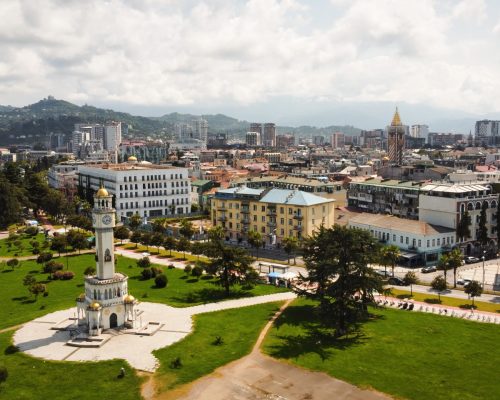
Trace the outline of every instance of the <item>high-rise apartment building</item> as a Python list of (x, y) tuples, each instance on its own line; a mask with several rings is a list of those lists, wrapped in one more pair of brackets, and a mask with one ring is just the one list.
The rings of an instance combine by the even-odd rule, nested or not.
[(263, 145), (265, 146), (274, 147), (276, 144), (276, 127), (274, 123), (266, 123), (264, 124), (263, 133)]
[(475, 136), (476, 146), (481, 145), (495, 145), (500, 144), (500, 121), (488, 120), (482, 120), (476, 122), (475, 127)]
[(258, 132), (247, 132), (246, 135), (246, 145), (249, 146), (256, 146), (260, 145), (260, 133)]
[(336, 132), (331, 135), (331, 145), (333, 149), (343, 148), (345, 145), (345, 137), (344, 133), (340, 132)]
[(427, 138), (429, 133), (429, 129), (428, 125), (412, 125), (411, 128), (410, 132), (410, 136), (414, 138)]
[(250, 132), (258, 132), (261, 136), (262, 138), (262, 132), (263, 134), (262, 128), (262, 124), (260, 123), (251, 123), (250, 126)]
[(394, 164), (401, 165), (403, 157), (403, 153), (405, 146), (405, 135), (408, 128), (402, 124), (397, 107), (391, 124), (391, 125), (387, 127), (388, 145), (388, 155), (390, 162)]
[(282, 148), (286, 148), (291, 147), (295, 145), (295, 136), (293, 135), (288, 134), (286, 135), (277, 135), (276, 138), (276, 147)]
[(325, 140), (324, 136), (320, 135), (316, 135), (318, 136), (313, 136), (313, 144), (317, 146), (323, 146), (325, 144)]
[(120, 144), (122, 140), (121, 122), (111, 122), (105, 126), (103, 145), (104, 149), (110, 152), (117, 152)]
[(200, 118), (200, 119), (193, 120), (192, 127), (193, 137), (201, 141), (206, 144), (207, 140), (208, 132), (208, 121), (204, 119)]

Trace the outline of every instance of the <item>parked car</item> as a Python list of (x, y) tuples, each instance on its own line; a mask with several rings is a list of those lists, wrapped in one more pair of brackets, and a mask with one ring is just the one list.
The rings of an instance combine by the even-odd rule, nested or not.
[(152, 255), (148, 252), (143, 252), (141, 255), (144, 257), (148, 257)]
[(476, 257), (468, 256), (464, 258), (465, 263), (468, 264), (476, 263), (480, 261), (480, 259)]
[(438, 269), (434, 266), (426, 266), (428, 267), (423, 267), (421, 270), (422, 273), (430, 273), (438, 271), (436, 270)]
[(392, 277), (388, 279), (388, 284), (393, 285), (401, 286), (405, 286), (403, 279), (396, 277)]
[(461, 278), (457, 280), (457, 285), (460, 285), (466, 287), (471, 283), (471, 280), (469, 279), (463, 279)]
[(386, 271), (382, 269), (383, 270), (375, 270), (375, 274), (376, 272), (377, 274), (382, 276), (383, 277), (391, 277), (392, 275), (391, 271)]

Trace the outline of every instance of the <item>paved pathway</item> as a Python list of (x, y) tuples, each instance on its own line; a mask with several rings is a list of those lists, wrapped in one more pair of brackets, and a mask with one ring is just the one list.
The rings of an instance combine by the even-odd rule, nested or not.
[[(442, 296), (457, 298), (467, 300), (469, 300), (469, 296), (463, 291), (459, 290), (448, 289), (447, 291), (441, 293)], [(476, 297), (476, 301), (495, 303), (496, 304), (500, 304), (500, 295), (483, 294), (479, 297)], [(426, 293), (436, 295), (439, 293), (428, 286), (420, 285), (413, 285), (413, 291), (420, 293)], [(398, 289), (410, 291), (410, 286), (389, 286), (395, 289)]]
[(381, 295), (376, 297), (376, 301), (379, 305), (394, 308), (398, 308), (404, 310), (400, 306), (405, 303), (409, 304), (412, 303), (414, 304), (413, 312), (425, 312), (443, 316), (452, 317), (478, 322), (497, 324), (500, 324), (500, 315), (497, 313), (473, 310), (464, 310), (458, 307), (439, 305), (434, 305), (422, 302), (411, 300), (405, 301), (401, 299)]
[(136, 308), (142, 312), (139, 323), (144, 326), (149, 322), (156, 322), (163, 326), (152, 336), (121, 333), (102, 336), (110, 339), (99, 348), (79, 348), (67, 346), (66, 342), (70, 339), (69, 331), (60, 331), (52, 329), (57, 326), (66, 326), (71, 325), (76, 313), (76, 308), (59, 311), (45, 315), (23, 325), (13, 336), (14, 343), (22, 351), (36, 357), (53, 360), (84, 361), (95, 361), (122, 358), (126, 360), (137, 370), (154, 371), (158, 366), (158, 362), (151, 351), (168, 346), (182, 339), (192, 331), (192, 316), (197, 314), (242, 307), (270, 302), (287, 300), (295, 298), (295, 294), (290, 292), (274, 294), (207, 304), (186, 308), (176, 308), (157, 303), (140, 303)]

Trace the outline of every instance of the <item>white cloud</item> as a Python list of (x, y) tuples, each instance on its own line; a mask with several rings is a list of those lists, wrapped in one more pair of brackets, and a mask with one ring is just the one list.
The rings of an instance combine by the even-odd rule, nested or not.
[(487, 5), (481, 0), (455, 2), (378, 0), (324, 1), (321, 13), (332, 13), (331, 21), (304, 0), (194, 1), (144, 1), (124, 0), (69, 2), (57, 0), (40, 2), (7, 0), (0, 2), (0, 14), (5, 16), (0, 27), (0, 97), (3, 103), (24, 104), (49, 94), (79, 102), (116, 102), (139, 105), (155, 105), (254, 104), (280, 95), (303, 99), (336, 99), (354, 101), (403, 101), (480, 111), (500, 110), (500, 98), (494, 94), (500, 92), (499, 59), (484, 54), (496, 52), (495, 36), (456, 40), (453, 32), (469, 18), (477, 22), (484, 21), (488, 12)]

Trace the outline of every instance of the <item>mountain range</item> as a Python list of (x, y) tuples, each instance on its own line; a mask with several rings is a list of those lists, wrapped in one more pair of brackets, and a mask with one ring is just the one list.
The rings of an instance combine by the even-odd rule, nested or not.
[[(86, 105), (81, 106), (50, 96), (33, 104), (22, 107), (16, 107), (0, 105), (0, 145), (19, 143), (43, 142), (52, 133), (62, 133), (69, 136), (74, 128), (74, 123), (104, 123), (110, 121), (120, 121), (128, 125), (128, 137), (140, 138), (148, 136), (162, 137), (173, 133), (175, 124), (180, 123), (188, 123), (201, 117), (207, 120), (210, 133), (226, 132), (235, 137), (242, 137), (248, 131), (250, 122), (219, 114), (197, 115), (187, 113), (183, 114), (174, 112), (158, 117), (147, 117)], [(322, 135), (328, 135), (336, 131), (341, 131), (349, 135), (359, 134), (360, 129), (350, 126), (337, 126), (317, 127), (305, 125), (299, 127), (285, 126), (277, 126), (278, 133), (288, 133), (305, 136)]]

